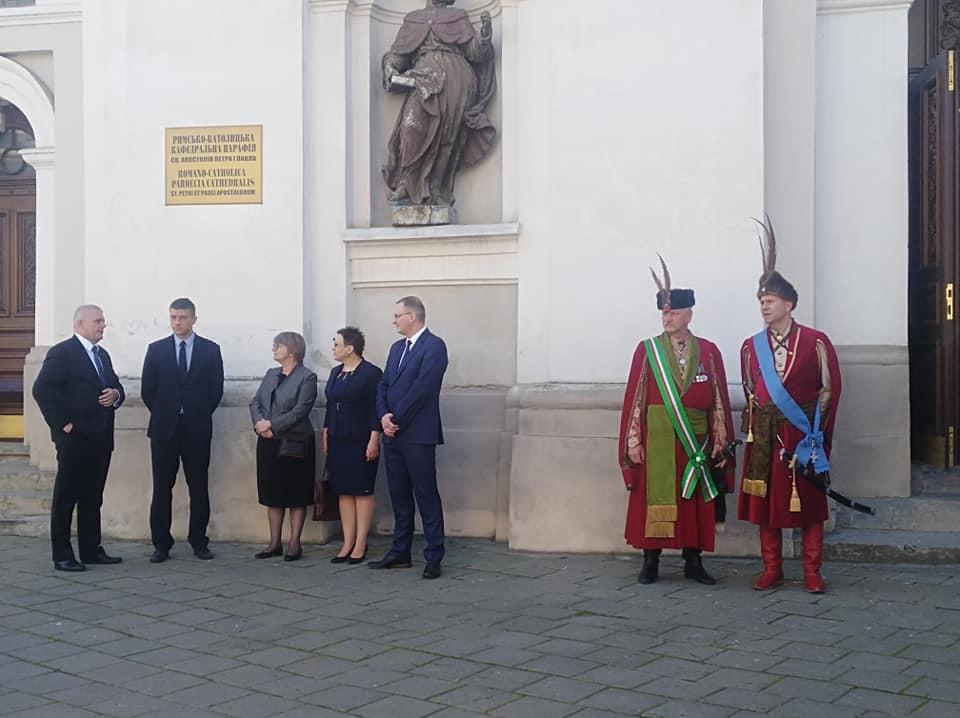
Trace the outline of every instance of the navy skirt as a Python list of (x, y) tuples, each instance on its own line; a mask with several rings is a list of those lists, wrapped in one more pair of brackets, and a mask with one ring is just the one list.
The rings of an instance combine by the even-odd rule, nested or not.
[(337, 495), (352, 496), (364, 496), (373, 494), (379, 459), (368, 462), (364, 454), (370, 437), (346, 437), (328, 436), (328, 452), (326, 461), (327, 475), (330, 489)]

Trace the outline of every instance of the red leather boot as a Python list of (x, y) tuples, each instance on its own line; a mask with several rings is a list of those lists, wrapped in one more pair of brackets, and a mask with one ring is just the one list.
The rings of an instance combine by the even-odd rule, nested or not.
[(812, 525), (806, 526), (802, 529), (804, 575), (806, 590), (811, 593), (819, 594), (826, 592), (826, 585), (820, 573), (822, 562), (823, 538), (823, 523), (817, 523)]
[(754, 584), (754, 590), (767, 590), (783, 584), (782, 559), (782, 530), (760, 525), (759, 530), (760, 534), (761, 554), (764, 565), (764, 571)]

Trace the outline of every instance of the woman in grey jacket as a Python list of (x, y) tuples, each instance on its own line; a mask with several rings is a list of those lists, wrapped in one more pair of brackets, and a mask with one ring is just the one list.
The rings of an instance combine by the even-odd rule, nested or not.
[(310, 416), (318, 395), (317, 376), (301, 364), (307, 348), (303, 336), (294, 332), (283, 332), (274, 337), (273, 358), (281, 366), (268, 370), (250, 406), (252, 422), (258, 437), (256, 453), (257, 461), (257, 485), (259, 502), (268, 508), (270, 542), (266, 549), (256, 554), (257, 559), (283, 555), (281, 540), (285, 511), (289, 509), (290, 534), (284, 561), (294, 561), (302, 557), (301, 535), (305, 520), (307, 507), (313, 503), (315, 471), (315, 438)]

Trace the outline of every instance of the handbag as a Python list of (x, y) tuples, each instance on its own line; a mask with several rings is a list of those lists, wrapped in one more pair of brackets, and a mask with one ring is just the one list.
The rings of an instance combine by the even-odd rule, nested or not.
[(278, 456), (291, 459), (302, 460), (306, 458), (309, 435), (306, 431), (290, 430), (281, 435), (278, 451)]
[(340, 519), (338, 496), (331, 491), (327, 477), (325, 468), (320, 477), (315, 480), (314, 502), (313, 521), (336, 521)]

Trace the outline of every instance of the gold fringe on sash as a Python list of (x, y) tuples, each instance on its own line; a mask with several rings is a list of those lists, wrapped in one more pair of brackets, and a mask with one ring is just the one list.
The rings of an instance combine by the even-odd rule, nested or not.
[(743, 479), (742, 491), (749, 495), (765, 498), (767, 494), (767, 484), (765, 481), (757, 479)]
[(649, 505), (647, 508), (646, 519), (647, 523), (672, 522), (677, 522), (678, 510), (676, 505)]
[(671, 522), (651, 522), (647, 521), (645, 528), (645, 536), (648, 538), (675, 538), (675, 523)]

